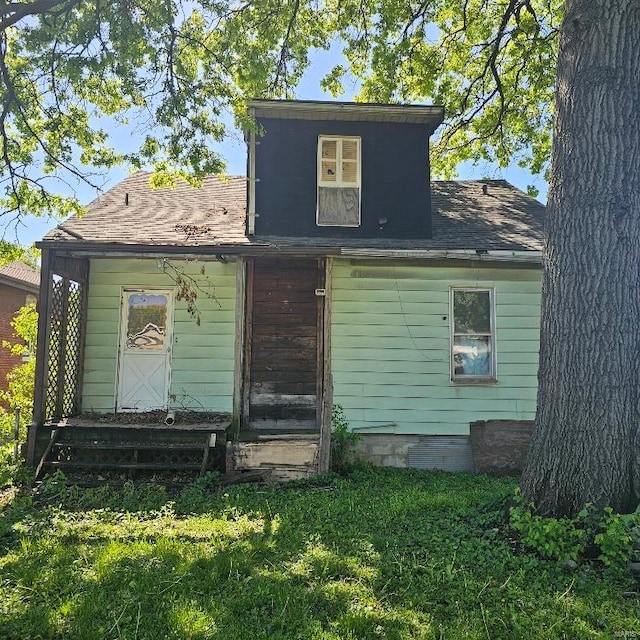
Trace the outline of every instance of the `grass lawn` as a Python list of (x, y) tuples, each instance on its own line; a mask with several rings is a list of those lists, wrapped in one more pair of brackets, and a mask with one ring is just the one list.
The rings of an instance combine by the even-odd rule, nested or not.
[(292, 487), (240, 486), (222, 489), (201, 480), (170, 499), (158, 485), (128, 485), (117, 491), (67, 489), (54, 481), (36, 498), (5, 490), (0, 519), (0, 639), (207, 638), (234, 640), (269, 638), (331, 639), (370, 638), (406, 639), (423, 638), (640, 638), (640, 600), (635, 593), (639, 587), (629, 576), (610, 576), (596, 563), (583, 563), (573, 570), (515, 549), (504, 518), (504, 501), (514, 493), (515, 481), (478, 476), (364, 468), (346, 478), (332, 477)]

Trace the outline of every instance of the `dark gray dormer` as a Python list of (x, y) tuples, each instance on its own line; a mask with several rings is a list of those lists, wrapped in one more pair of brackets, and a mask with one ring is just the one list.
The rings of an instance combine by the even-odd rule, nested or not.
[(249, 135), (248, 235), (353, 238), (431, 238), (429, 137), (444, 118), (443, 107), (432, 106), (296, 101), (257, 100), (249, 103), (249, 112), (257, 121), (259, 132)]

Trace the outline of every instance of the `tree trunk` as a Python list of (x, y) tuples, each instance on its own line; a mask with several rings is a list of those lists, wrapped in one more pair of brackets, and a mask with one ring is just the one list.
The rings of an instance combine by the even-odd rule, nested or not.
[(560, 41), (555, 102), (556, 114), (544, 257), (538, 408), (529, 455), (522, 478), (522, 494), (544, 515), (573, 515), (587, 503), (631, 512), (639, 503), (640, 349), (640, 2), (636, 0), (567, 0)]

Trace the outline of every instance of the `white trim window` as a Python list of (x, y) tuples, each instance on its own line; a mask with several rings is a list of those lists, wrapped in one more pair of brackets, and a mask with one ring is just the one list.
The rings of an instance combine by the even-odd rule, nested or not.
[(451, 336), (451, 380), (456, 381), (470, 381), (487, 382), (496, 380), (495, 313), (494, 290), (490, 288), (462, 288), (452, 287), (450, 300)]
[(318, 226), (331, 226), (360, 227), (361, 160), (361, 141), (359, 137), (319, 136), (318, 140), (317, 163), (318, 176), (317, 181), (318, 186), (316, 222)]

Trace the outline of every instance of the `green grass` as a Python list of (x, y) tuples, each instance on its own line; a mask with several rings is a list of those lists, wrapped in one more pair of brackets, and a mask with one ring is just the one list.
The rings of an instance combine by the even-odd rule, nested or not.
[(640, 637), (640, 600), (627, 592), (638, 589), (629, 577), (610, 576), (597, 565), (582, 564), (575, 570), (513, 550), (504, 518), (504, 501), (514, 493), (515, 481), (468, 475), (363, 469), (346, 478), (332, 477), (303, 485), (275, 488), (246, 486), (218, 489), (206, 478), (170, 499), (160, 486), (130, 484), (118, 491), (65, 489), (60, 483), (50, 483), (39, 499), (13, 493), (5, 495), (0, 530), (0, 638), (105, 639), (215, 638), (233, 640), (271, 638), (295, 639), (416, 638), (595, 638)]

